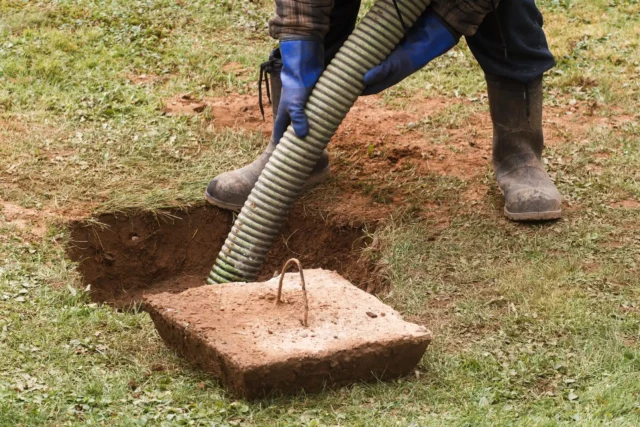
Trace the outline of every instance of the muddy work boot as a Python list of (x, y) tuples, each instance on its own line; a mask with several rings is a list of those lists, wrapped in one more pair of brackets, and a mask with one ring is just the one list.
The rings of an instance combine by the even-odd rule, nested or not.
[[(236, 211), (241, 209), (276, 147), (274, 142), (271, 140), (265, 151), (254, 161), (250, 164), (242, 168), (221, 174), (210, 181), (205, 193), (205, 197), (208, 202), (221, 208)], [(305, 189), (326, 179), (330, 174), (329, 159), (327, 151), (325, 150), (312, 172), (305, 185)]]
[(494, 132), (493, 143), (493, 160), (495, 173), (498, 184), (505, 197), (504, 211), (507, 218), (514, 221), (534, 221), (559, 219), (562, 214), (560, 194), (545, 170), (541, 158), (544, 142), (542, 128), (542, 76), (530, 83), (525, 84), (506, 78), (487, 75), (487, 80), (490, 109)]
[[(221, 174), (210, 181), (205, 193), (205, 197), (208, 202), (221, 208), (236, 211), (241, 209), (276, 147), (275, 142), (271, 140), (263, 153), (252, 163), (242, 168)], [(261, 65), (261, 83), (263, 73), (265, 73), (264, 79), (267, 84), (267, 93), (272, 103), (272, 109), (275, 120), (279, 105), (280, 95), (282, 87), (280, 76), (282, 65), (278, 49), (271, 54), (269, 60)], [(322, 155), (305, 184), (305, 189), (324, 180), (330, 176), (329, 155), (325, 149)]]

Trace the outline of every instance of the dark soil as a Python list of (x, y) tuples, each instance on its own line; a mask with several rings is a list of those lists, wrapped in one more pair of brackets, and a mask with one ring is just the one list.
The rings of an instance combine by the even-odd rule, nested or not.
[[(70, 223), (71, 240), (67, 248), (68, 257), (77, 263), (85, 285), (90, 285), (92, 298), (98, 302), (106, 302), (118, 308), (139, 303), (144, 295), (162, 292), (178, 292), (203, 284), (232, 225), (232, 214), (210, 206), (201, 206), (185, 210), (169, 210), (150, 212), (129, 212), (104, 214), (90, 219)], [(380, 278), (374, 274), (375, 267), (361, 251), (368, 243), (361, 228), (329, 225), (319, 216), (305, 213), (302, 206), (295, 206), (279, 239), (267, 257), (259, 280), (266, 280), (279, 271), (286, 260), (292, 257), (299, 258), (305, 268), (323, 268), (336, 271), (358, 286), (370, 292), (379, 292), (383, 286)]]
[(412, 372), (424, 353), (431, 339), (431, 333), (423, 327), (403, 321), (400, 314), (371, 295), (357, 288), (334, 272), (312, 268), (305, 273), (309, 310), (307, 327), (303, 326), (305, 304), (297, 273), (287, 274), (284, 282), (282, 303), (276, 304), (278, 279), (257, 283), (204, 286), (187, 290), (179, 294), (165, 293), (145, 296), (144, 303), (160, 335), (168, 346), (199, 368), (211, 373), (236, 395), (248, 398), (260, 397), (273, 392), (316, 391), (328, 386), (343, 386), (357, 381), (390, 379)]

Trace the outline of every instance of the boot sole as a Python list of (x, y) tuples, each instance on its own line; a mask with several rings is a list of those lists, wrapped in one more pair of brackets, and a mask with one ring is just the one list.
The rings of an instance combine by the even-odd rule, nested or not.
[(509, 212), (505, 206), (504, 211), (505, 216), (510, 220), (519, 222), (530, 221), (546, 221), (557, 220), (562, 217), (562, 211), (560, 210), (555, 211), (537, 212), (513, 213)]
[[(241, 210), (244, 205), (231, 204), (218, 199), (212, 196), (205, 190), (205, 198), (207, 202), (213, 205), (223, 209), (237, 212)], [(310, 176), (307, 181), (303, 187), (303, 190), (309, 189), (311, 187), (320, 183), (325, 180), (329, 178), (331, 174), (330, 168), (328, 165), (326, 168), (319, 172)]]

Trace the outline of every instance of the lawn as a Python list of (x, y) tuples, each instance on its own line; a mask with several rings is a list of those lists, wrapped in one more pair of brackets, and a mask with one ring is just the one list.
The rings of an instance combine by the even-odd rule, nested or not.
[(203, 209), (203, 190), (214, 175), (249, 162), (267, 144), (270, 122), (262, 122), (257, 103), (258, 67), (275, 44), (266, 33), (273, 2), (240, 0), (0, 0), (0, 425), (328, 425), (640, 425), (640, 2), (636, 0), (540, 0), (547, 34), (559, 64), (545, 78), (545, 163), (564, 197), (565, 217), (554, 224), (512, 224), (502, 217), (502, 197), (494, 181), (490, 164), (491, 126), (483, 76), (464, 43), (416, 75), (381, 96), (360, 99), (330, 146), (334, 178), (306, 194), (295, 212), (331, 235), (356, 230), (361, 244), (355, 249), (370, 268), (349, 276), (357, 284), (377, 283), (378, 296), (410, 320), (427, 325), (435, 339), (413, 376), (388, 383), (362, 384), (315, 394), (247, 402), (232, 398), (211, 378), (189, 366), (164, 346), (147, 314), (136, 307), (122, 311), (98, 300), (66, 252), (73, 241), (69, 224), (107, 213), (166, 213), (166, 209)]

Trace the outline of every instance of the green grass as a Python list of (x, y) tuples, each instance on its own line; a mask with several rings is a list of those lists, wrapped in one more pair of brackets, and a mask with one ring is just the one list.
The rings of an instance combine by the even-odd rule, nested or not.
[[(210, 126), (210, 116), (174, 117), (160, 113), (164, 100), (183, 92), (198, 97), (257, 93), (257, 67), (274, 44), (265, 31), (273, 5), (267, 1), (89, 0), (28, 1), (0, 0), (0, 200), (34, 210), (50, 227), (42, 239), (11, 223), (0, 221), (0, 425), (464, 425), (638, 425), (640, 421), (640, 230), (637, 219), (640, 196), (640, 49), (640, 1), (539, 0), (558, 67), (546, 79), (547, 120), (558, 120), (572, 100), (591, 107), (593, 116), (579, 137), (570, 127), (545, 153), (546, 162), (568, 204), (565, 220), (553, 224), (525, 226), (510, 223), (501, 217), (501, 199), (489, 170), (471, 178), (416, 174), (412, 168), (380, 172), (353, 186), (382, 203), (404, 191), (411, 207), (386, 220), (373, 235), (372, 253), (391, 283), (382, 298), (413, 320), (421, 321), (436, 330), (436, 339), (413, 377), (384, 384), (360, 385), (319, 394), (245, 402), (232, 399), (208, 377), (190, 367), (163, 346), (146, 313), (120, 313), (91, 302), (72, 263), (65, 259), (64, 245), (68, 237), (61, 217), (132, 208), (152, 209), (201, 203), (202, 191), (212, 175), (248, 162), (266, 142), (259, 133)], [(447, 143), (447, 130), (469, 129), (471, 116), (486, 114), (482, 74), (464, 45), (384, 95), (380, 102), (394, 109), (411, 109), (418, 95), (450, 98), (450, 106), (420, 122), (416, 129), (437, 144)], [(472, 205), (464, 198), (465, 189), (486, 186), (489, 195)], [(232, 61), (251, 71), (237, 75), (225, 68)], [(346, 176), (338, 171), (338, 179), (326, 188), (335, 193)], [(600, 122), (625, 117), (614, 127)], [(337, 159), (338, 168), (348, 169), (347, 159)], [(151, 78), (136, 84), (135, 77), (145, 74)], [(429, 214), (430, 206), (439, 206), (436, 216)]]

